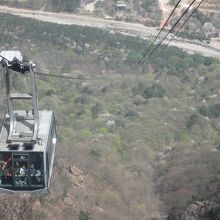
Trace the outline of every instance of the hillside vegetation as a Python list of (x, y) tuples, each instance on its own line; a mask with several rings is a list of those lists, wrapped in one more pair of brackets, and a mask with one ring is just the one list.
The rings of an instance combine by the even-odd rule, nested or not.
[(117, 20), (122, 20), (130, 22), (139, 22), (147, 25), (148, 26), (158, 26), (162, 17), (161, 11), (160, 10), (158, 1), (146, 0), (141, 1), (137, 0), (127, 1), (121, 1), (124, 6), (120, 8), (117, 4), (118, 1), (120, 5), (120, 1), (114, 0), (109, 0), (105, 1), (99, 0), (98, 1), (92, 0), (39, 0), (38, 1), (34, 0), (0, 0), (0, 5), (3, 5), (11, 7), (21, 8), (25, 8), (29, 9), (46, 11), (59, 12), (73, 13), (91, 15), (97, 17), (109, 18)]
[[(220, 170), (219, 153), (220, 141), (219, 137), (220, 121), (219, 61), (196, 54), (189, 55), (176, 48), (160, 49), (147, 66), (143, 68), (137, 64), (149, 42), (139, 39), (93, 28), (44, 23), (34, 20), (17, 17), (10, 15), (0, 14), (1, 23), (0, 28), (0, 49), (18, 49), (23, 52), (25, 56), (37, 62), (39, 71), (62, 75), (67, 73), (74, 77), (86, 77), (92, 80), (59, 80), (41, 76), (38, 82), (40, 109), (53, 109), (56, 117), (58, 136), (58, 143), (51, 189), (49, 194), (44, 196), (19, 196), (9, 195), (1, 196), (0, 219), (55, 219), (88, 220), (92, 219), (101, 220), (144, 220), (167, 219), (177, 220), (189, 215), (193, 203), (212, 204), (214, 208), (205, 210), (199, 219), (218, 220), (220, 215), (219, 202), (219, 186)], [(15, 74), (14, 88), (18, 90), (29, 84), (28, 78)], [(3, 99), (0, 100), (1, 118), (3, 117), (5, 106)], [(5, 91), (1, 88), (2, 98)]]
[[(220, 18), (220, 5), (218, 0), (206, 0), (205, 2), (204, 0), (193, 17), (190, 21), (186, 26), (193, 26), (192, 29), (194, 28), (195, 30), (193, 31), (197, 32), (196, 29), (197, 31), (200, 27), (200, 24), (203, 28), (202, 29), (204, 30), (206, 34), (210, 33), (208, 32), (216, 28), (216, 29), (218, 29), (213, 32), (217, 31), (219, 37), (219, 32), (220, 24), (219, 26)], [(182, 8), (183, 9), (185, 10), (184, 5), (185, 7), (190, 4), (191, 4), (192, 1), (188, 0), (181, 0)], [(174, 5), (179, 1), (174, 0), (170, 0), (170, 4), (174, 7)], [(205, 28), (206, 24), (204, 27), (205, 22), (209, 24), (209, 28)], [(195, 8), (196, 6), (200, 1), (196, 1), (194, 5)]]
[(43, 8), (46, 9), (54, 11), (63, 11), (70, 12), (74, 11), (78, 6), (79, 8), (80, 0), (37, 0), (39, 1), (31, 0), (9, 0), (1, 0), (0, 3), (0, 4), (15, 7), (27, 8), (36, 9), (38, 10)]

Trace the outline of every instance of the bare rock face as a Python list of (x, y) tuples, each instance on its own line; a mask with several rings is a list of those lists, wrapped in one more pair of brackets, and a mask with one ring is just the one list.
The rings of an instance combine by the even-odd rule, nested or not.
[(185, 220), (215, 220), (219, 219), (220, 211), (220, 205), (218, 205), (215, 203), (207, 201), (203, 201), (203, 202), (198, 201), (189, 206), (185, 212), (183, 213), (184, 215), (182, 219)]
[(69, 197), (65, 197), (63, 200), (64, 204), (68, 205), (66, 206), (76, 207), (76, 202)]
[(170, 220), (219, 220), (220, 218), (220, 205), (216, 203), (208, 201), (197, 201), (187, 207), (187, 208), (184, 212), (180, 213), (176, 212), (177, 211), (172, 212), (168, 218)]
[(36, 199), (36, 202), (35, 200), (32, 206), (33, 210), (39, 210), (41, 207), (41, 203), (39, 199)]
[(76, 166), (73, 166), (69, 167), (69, 172), (74, 175), (77, 176), (83, 175), (83, 171), (82, 171), (78, 168)]
[(82, 171), (78, 168), (75, 166), (71, 166), (70, 168), (69, 166), (69, 171), (71, 178), (72, 181), (74, 185), (81, 188), (82, 189), (86, 188), (85, 187), (85, 177), (83, 171)]

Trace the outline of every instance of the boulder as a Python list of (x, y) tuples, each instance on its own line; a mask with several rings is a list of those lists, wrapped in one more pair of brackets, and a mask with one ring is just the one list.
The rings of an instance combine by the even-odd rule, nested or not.
[(220, 213), (220, 206), (212, 202), (208, 201), (199, 201), (195, 202), (187, 208), (187, 209), (184, 213), (183, 220), (204, 220), (202, 219), (208, 220), (212, 220), (217, 219), (217, 217)]
[(85, 187), (85, 179), (83, 171), (82, 171), (78, 168), (75, 166), (71, 166), (70, 168), (69, 166), (69, 171), (71, 180), (73, 184), (81, 189), (84, 189)]
[(69, 168), (69, 172), (75, 176), (78, 176), (83, 175), (83, 171), (76, 167), (77, 166), (72, 166), (70, 167)]

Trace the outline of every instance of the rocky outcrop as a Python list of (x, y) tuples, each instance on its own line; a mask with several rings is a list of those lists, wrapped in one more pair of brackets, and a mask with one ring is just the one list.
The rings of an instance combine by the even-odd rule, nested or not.
[(168, 218), (168, 220), (220, 220), (220, 205), (216, 203), (208, 201), (197, 201), (187, 207), (187, 208), (184, 212), (172, 211)]
[(75, 166), (71, 166), (70, 168), (69, 166), (69, 171), (71, 179), (74, 185), (81, 188), (82, 189), (86, 188), (85, 187), (85, 177), (83, 171), (82, 171)]

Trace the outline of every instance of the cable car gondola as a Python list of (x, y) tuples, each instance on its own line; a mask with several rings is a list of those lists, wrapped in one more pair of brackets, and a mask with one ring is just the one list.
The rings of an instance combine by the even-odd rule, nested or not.
[[(3, 121), (0, 136), (0, 192), (31, 192), (47, 193), (49, 190), (51, 180), (56, 144), (57, 140), (56, 133), (56, 128), (54, 114), (52, 111), (39, 111), (37, 90), (36, 77), (36, 63), (29, 61), (24, 61), (22, 55), (19, 51), (2, 51), (0, 54), (0, 62), (3, 68), (7, 105), (7, 109)], [(12, 93), (11, 84), (12, 78), (11, 76), (14, 71), (23, 74), (30, 74), (31, 78), (31, 94)], [(33, 108), (31, 109), (15, 109), (15, 103), (19, 101), (23, 103), (27, 100), (31, 101)]]

